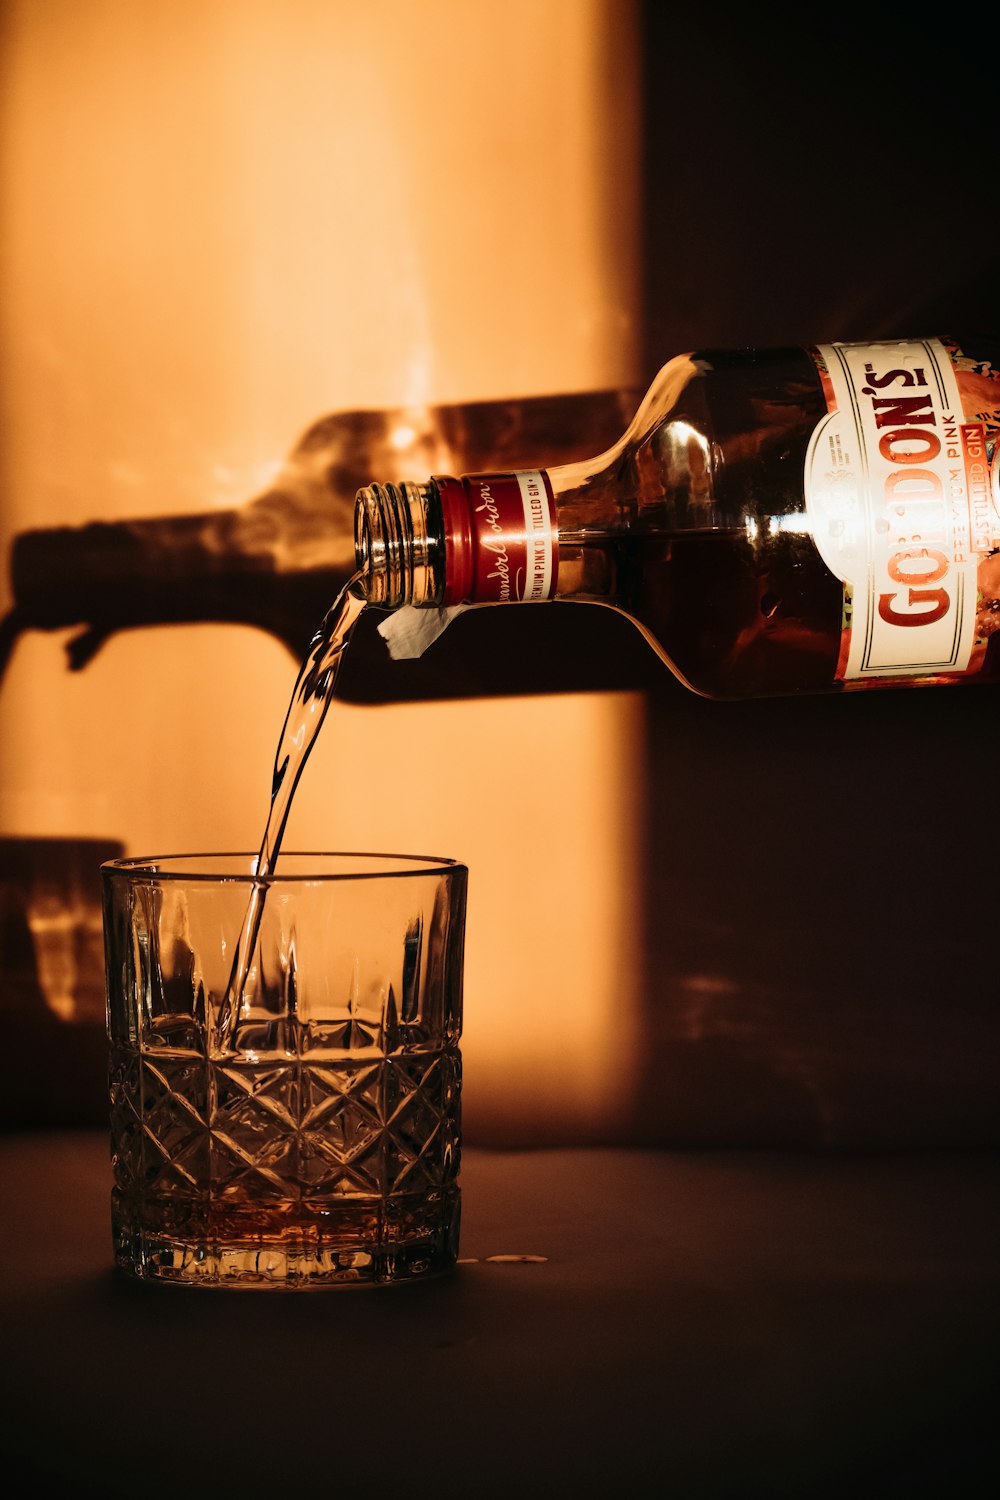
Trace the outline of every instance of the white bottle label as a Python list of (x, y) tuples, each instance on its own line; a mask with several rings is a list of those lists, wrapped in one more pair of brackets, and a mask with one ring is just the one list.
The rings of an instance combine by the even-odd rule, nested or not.
[(996, 468), (991, 481), (986, 427), (967, 415), (952, 354), (942, 341), (933, 340), (821, 345), (812, 351), (824, 383), (830, 414), (817, 426), (807, 454), (805, 477), (806, 504), (817, 548), (830, 570), (845, 583), (844, 633), (838, 676), (845, 681), (967, 672), (976, 669), (977, 570), (981, 559), (999, 543), (1000, 531)]

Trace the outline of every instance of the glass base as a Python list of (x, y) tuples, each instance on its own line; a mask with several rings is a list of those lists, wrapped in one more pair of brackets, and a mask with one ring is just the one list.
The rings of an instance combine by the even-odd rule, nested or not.
[(306, 1210), (298, 1201), (250, 1207), (181, 1203), (174, 1199), (137, 1205), (116, 1191), (111, 1198), (115, 1266), (136, 1279), (170, 1285), (240, 1289), (308, 1289), (385, 1286), (427, 1279), (452, 1272), (459, 1252), (460, 1190), (453, 1188), (437, 1196), (382, 1203), (310, 1204)]

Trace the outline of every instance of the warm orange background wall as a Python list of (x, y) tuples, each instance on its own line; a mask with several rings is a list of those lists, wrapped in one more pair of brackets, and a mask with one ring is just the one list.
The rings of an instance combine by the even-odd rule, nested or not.
[[(116, 0), (11, 0), (4, 12), (0, 201), (5, 235), (0, 311), (3, 554), (16, 531), (117, 516), (169, 514), (243, 503), (265, 487), (309, 423), (338, 410), (564, 392), (635, 383), (639, 344), (639, 57), (635, 6), (620, 0), (378, 1), (365, 5), (299, 0), (194, 0), (135, 6)], [(598, 1130), (620, 1112), (637, 978), (629, 950), (637, 861), (642, 706), (633, 694), (601, 693), (433, 705), (334, 708), (308, 770), (287, 832), (288, 845), (425, 851), (463, 858), (471, 867), (466, 1050), (471, 1118), (488, 1116), (490, 1128)], [(65, 671), (61, 638), (28, 634), (18, 644), (1, 692), (0, 834), (117, 837), (132, 854), (259, 845), (274, 749), (298, 663), (273, 638), (243, 627), (188, 627), (119, 634), (80, 675)], [(522, 837), (496, 838), (499, 781), (523, 813)]]

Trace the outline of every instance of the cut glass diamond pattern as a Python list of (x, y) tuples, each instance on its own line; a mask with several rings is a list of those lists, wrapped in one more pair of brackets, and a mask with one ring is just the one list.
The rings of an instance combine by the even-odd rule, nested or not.
[(300, 1058), (212, 1065), (191, 1055), (145, 1054), (140, 1063), (125, 1049), (117, 1049), (110, 1071), (114, 1135), (118, 1144), (115, 1171), (120, 1190), (141, 1183), (146, 1191), (170, 1195), (199, 1185), (210, 1198), (250, 1202), (279, 1197), (356, 1196), (369, 1198), (439, 1189), (457, 1176), (459, 1069), (457, 1054), (445, 1051), (348, 1061), (338, 1068)]

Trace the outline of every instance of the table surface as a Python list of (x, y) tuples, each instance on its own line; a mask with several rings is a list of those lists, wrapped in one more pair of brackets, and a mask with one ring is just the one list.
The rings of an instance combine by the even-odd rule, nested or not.
[(110, 1267), (109, 1160), (103, 1129), (9, 1134), (1, 1139), (4, 1466), (21, 1481), (72, 1482), (74, 1495), (282, 1496), (291, 1492), (370, 1497), (524, 1497), (562, 1495), (720, 1497), (979, 1496), (1000, 1471), (993, 1429), (1000, 1162), (992, 1153), (931, 1153), (890, 1155), (622, 1150), (467, 1151), (463, 1163), (463, 1262), (453, 1276), (415, 1287), (299, 1292), (196, 1290), (133, 1285)]

